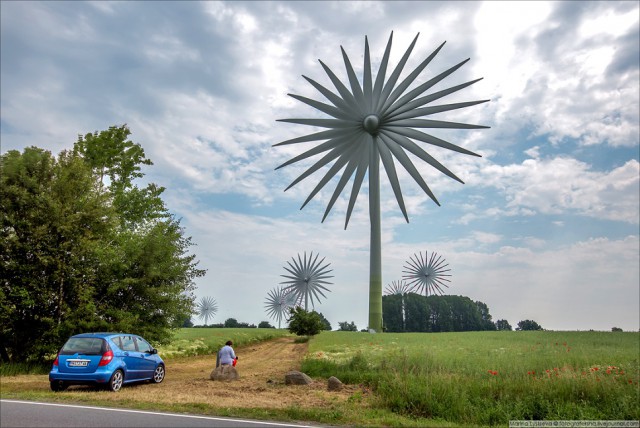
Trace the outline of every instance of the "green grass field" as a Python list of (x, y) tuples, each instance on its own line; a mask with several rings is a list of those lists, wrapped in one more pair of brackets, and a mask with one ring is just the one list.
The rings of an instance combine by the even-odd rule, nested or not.
[(284, 329), (246, 328), (184, 328), (177, 331), (176, 335), (170, 344), (165, 346), (158, 346), (159, 354), (166, 358), (172, 358), (186, 356), (214, 354), (229, 340), (233, 341), (235, 347), (239, 347), (272, 339), (291, 335), (288, 330)]
[(465, 425), (503, 425), (512, 420), (640, 420), (640, 395), (639, 374), (640, 334), (634, 333), (540, 331), (536, 332), (493, 332), (376, 334), (341, 332), (324, 332), (310, 340), (309, 353), (301, 369), (311, 376), (336, 376), (346, 383), (366, 383), (374, 389), (378, 406), (404, 416)]

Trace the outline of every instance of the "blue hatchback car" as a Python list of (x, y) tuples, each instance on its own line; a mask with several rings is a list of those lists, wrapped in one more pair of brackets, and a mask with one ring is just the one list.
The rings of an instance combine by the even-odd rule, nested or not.
[(141, 337), (137, 335), (124, 333), (85, 333), (70, 337), (58, 353), (49, 376), (51, 391), (63, 391), (70, 385), (103, 385), (108, 389), (115, 392), (120, 390), (123, 384), (141, 381), (162, 382), (165, 376), (165, 366), (156, 349)]

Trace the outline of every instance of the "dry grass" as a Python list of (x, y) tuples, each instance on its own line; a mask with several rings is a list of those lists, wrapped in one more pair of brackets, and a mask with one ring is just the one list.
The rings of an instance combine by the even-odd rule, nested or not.
[[(223, 409), (229, 408), (280, 409), (294, 407), (303, 409), (326, 408), (345, 402), (356, 392), (365, 392), (359, 386), (346, 386), (341, 392), (327, 391), (327, 379), (316, 379), (311, 386), (292, 386), (283, 384), (286, 372), (299, 369), (301, 360), (307, 352), (307, 343), (294, 343), (294, 338), (287, 337), (236, 349), (239, 359), (237, 369), (241, 379), (229, 382), (214, 382), (208, 377), (215, 366), (215, 356), (185, 357), (167, 361), (167, 375), (163, 383), (158, 385), (150, 384), (142, 384), (127, 386), (117, 393), (91, 389), (80, 386), (72, 387), (56, 396), (64, 395), (68, 399), (82, 401), (97, 399), (101, 401), (121, 404), (126, 403), (150, 403), (199, 405)], [(46, 375), (21, 375), (2, 378), (2, 392), (36, 391), (45, 392), (50, 388)]]

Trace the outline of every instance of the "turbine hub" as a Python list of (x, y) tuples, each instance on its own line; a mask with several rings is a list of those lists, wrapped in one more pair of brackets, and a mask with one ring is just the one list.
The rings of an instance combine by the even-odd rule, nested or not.
[(373, 114), (369, 114), (364, 118), (363, 122), (363, 126), (366, 131), (373, 136), (377, 135), (380, 122), (379, 118), (377, 115)]

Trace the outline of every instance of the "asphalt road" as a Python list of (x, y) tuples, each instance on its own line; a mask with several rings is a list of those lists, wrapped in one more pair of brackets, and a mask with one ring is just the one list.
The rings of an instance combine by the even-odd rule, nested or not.
[(87, 406), (12, 400), (4, 400), (0, 401), (0, 427), (97, 427), (133, 427), (176, 428), (180, 427), (279, 428), (292, 427), (296, 428), (311, 427), (306, 425), (236, 419), (182, 414)]

